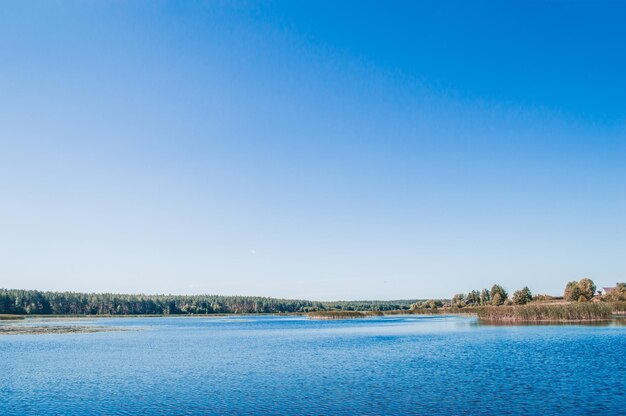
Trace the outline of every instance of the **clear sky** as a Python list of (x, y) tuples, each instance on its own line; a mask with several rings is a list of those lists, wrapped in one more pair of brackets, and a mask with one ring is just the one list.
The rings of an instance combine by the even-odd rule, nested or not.
[(263, 295), (315, 299), (385, 299), (443, 297), (500, 282), (511, 291), (527, 284), (534, 293), (561, 293), (566, 281), (589, 276), (600, 286), (626, 280), (626, 4), (622, 2), (275, 1), (267, 2), (18, 1), (0, 3), (0, 287), (52, 290)]

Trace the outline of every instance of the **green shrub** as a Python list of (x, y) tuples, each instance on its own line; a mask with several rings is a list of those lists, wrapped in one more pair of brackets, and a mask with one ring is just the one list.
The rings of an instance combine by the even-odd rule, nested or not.
[(528, 303), (532, 301), (532, 295), (528, 287), (525, 287), (520, 290), (514, 292), (512, 300), (514, 304), (519, 305), (523, 305)]
[(491, 289), (490, 294), (491, 299), (491, 303), (496, 306), (503, 305), (508, 298), (508, 294), (505, 289), (501, 286), (497, 284), (494, 284)]
[(564, 299), (568, 301), (577, 301), (582, 302), (591, 300), (595, 296), (596, 287), (593, 281), (587, 278), (583, 278), (578, 282), (573, 281), (567, 283), (564, 292)]

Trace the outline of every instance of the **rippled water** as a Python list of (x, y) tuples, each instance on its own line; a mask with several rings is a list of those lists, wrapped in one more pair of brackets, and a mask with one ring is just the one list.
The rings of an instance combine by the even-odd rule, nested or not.
[(626, 326), (480, 326), (470, 317), (394, 317), (341, 321), (313, 321), (300, 317), (259, 317), (225, 318), (132, 318), (80, 320), (79, 325), (116, 326), (135, 331), (73, 334), (0, 336), (0, 414), (345, 414), (422, 414), (427, 415), (492, 414), (587, 414), (626, 415)]

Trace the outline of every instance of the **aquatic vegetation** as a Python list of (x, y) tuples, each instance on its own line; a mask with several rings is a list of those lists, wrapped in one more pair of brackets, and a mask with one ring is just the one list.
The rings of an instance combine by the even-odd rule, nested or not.
[(615, 302), (611, 303), (612, 308), (613, 310), (613, 314), (620, 315), (626, 315), (626, 301), (622, 301), (620, 302)]
[(55, 334), (65, 334), (88, 333), (108, 332), (117, 331), (128, 331), (128, 329), (112, 327), (98, 326), (57, 325), (43, 325), (4, 325), (0, 326), (0, 336), (7, 335), (32, 335)]
[(24, 316), (18, 315), (12, 315), (0, 314), (0, 320), (17, 320), (24, 319)]
[(466, 307), (451, 307), (433, 308), (435, 309), (427, 308), (415, 308), (408, 311), (395, 311), (385, 312), (385, 315), (403, 314), (412, 315), (460, 315), (475, 314), (477, 310), (481, 308), (480, 306), (468, 306)]
[(316, 312), (311, 312), (306, 315), (312, 319), (332, 320), (337, 319), (352, 319), (365, 318), (375, 316), (380, 316), (385, 315), (380, 311), (320, 311)]
[(613, 307), (609, 304), (598, 302), (583, 302), (579, 303), (557, 304), (532, 304), (511, 306), (489, 307), (480, 308), (476, 311), (479, 319), (489, 321), (572, 321), (603, 320), (610, 319), (612, 315)]

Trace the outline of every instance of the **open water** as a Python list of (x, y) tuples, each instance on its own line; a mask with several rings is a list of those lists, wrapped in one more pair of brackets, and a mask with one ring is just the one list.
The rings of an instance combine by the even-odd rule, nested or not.
[(334, 321), (319, 321), (298, 317), (247, 316), (214, 318), (108, 318), (55, 322), (49, 324), (106, 326), (127, 329), (120, 332), (0, 336), (0, 415), (174, 414), (179, 415), (223, 414), (340, 415), (369, 414), (467, 415), (626, 415), (626, 326), (615, 325), (489, 326), (478, 324), (474, 318), (410, 316)]

